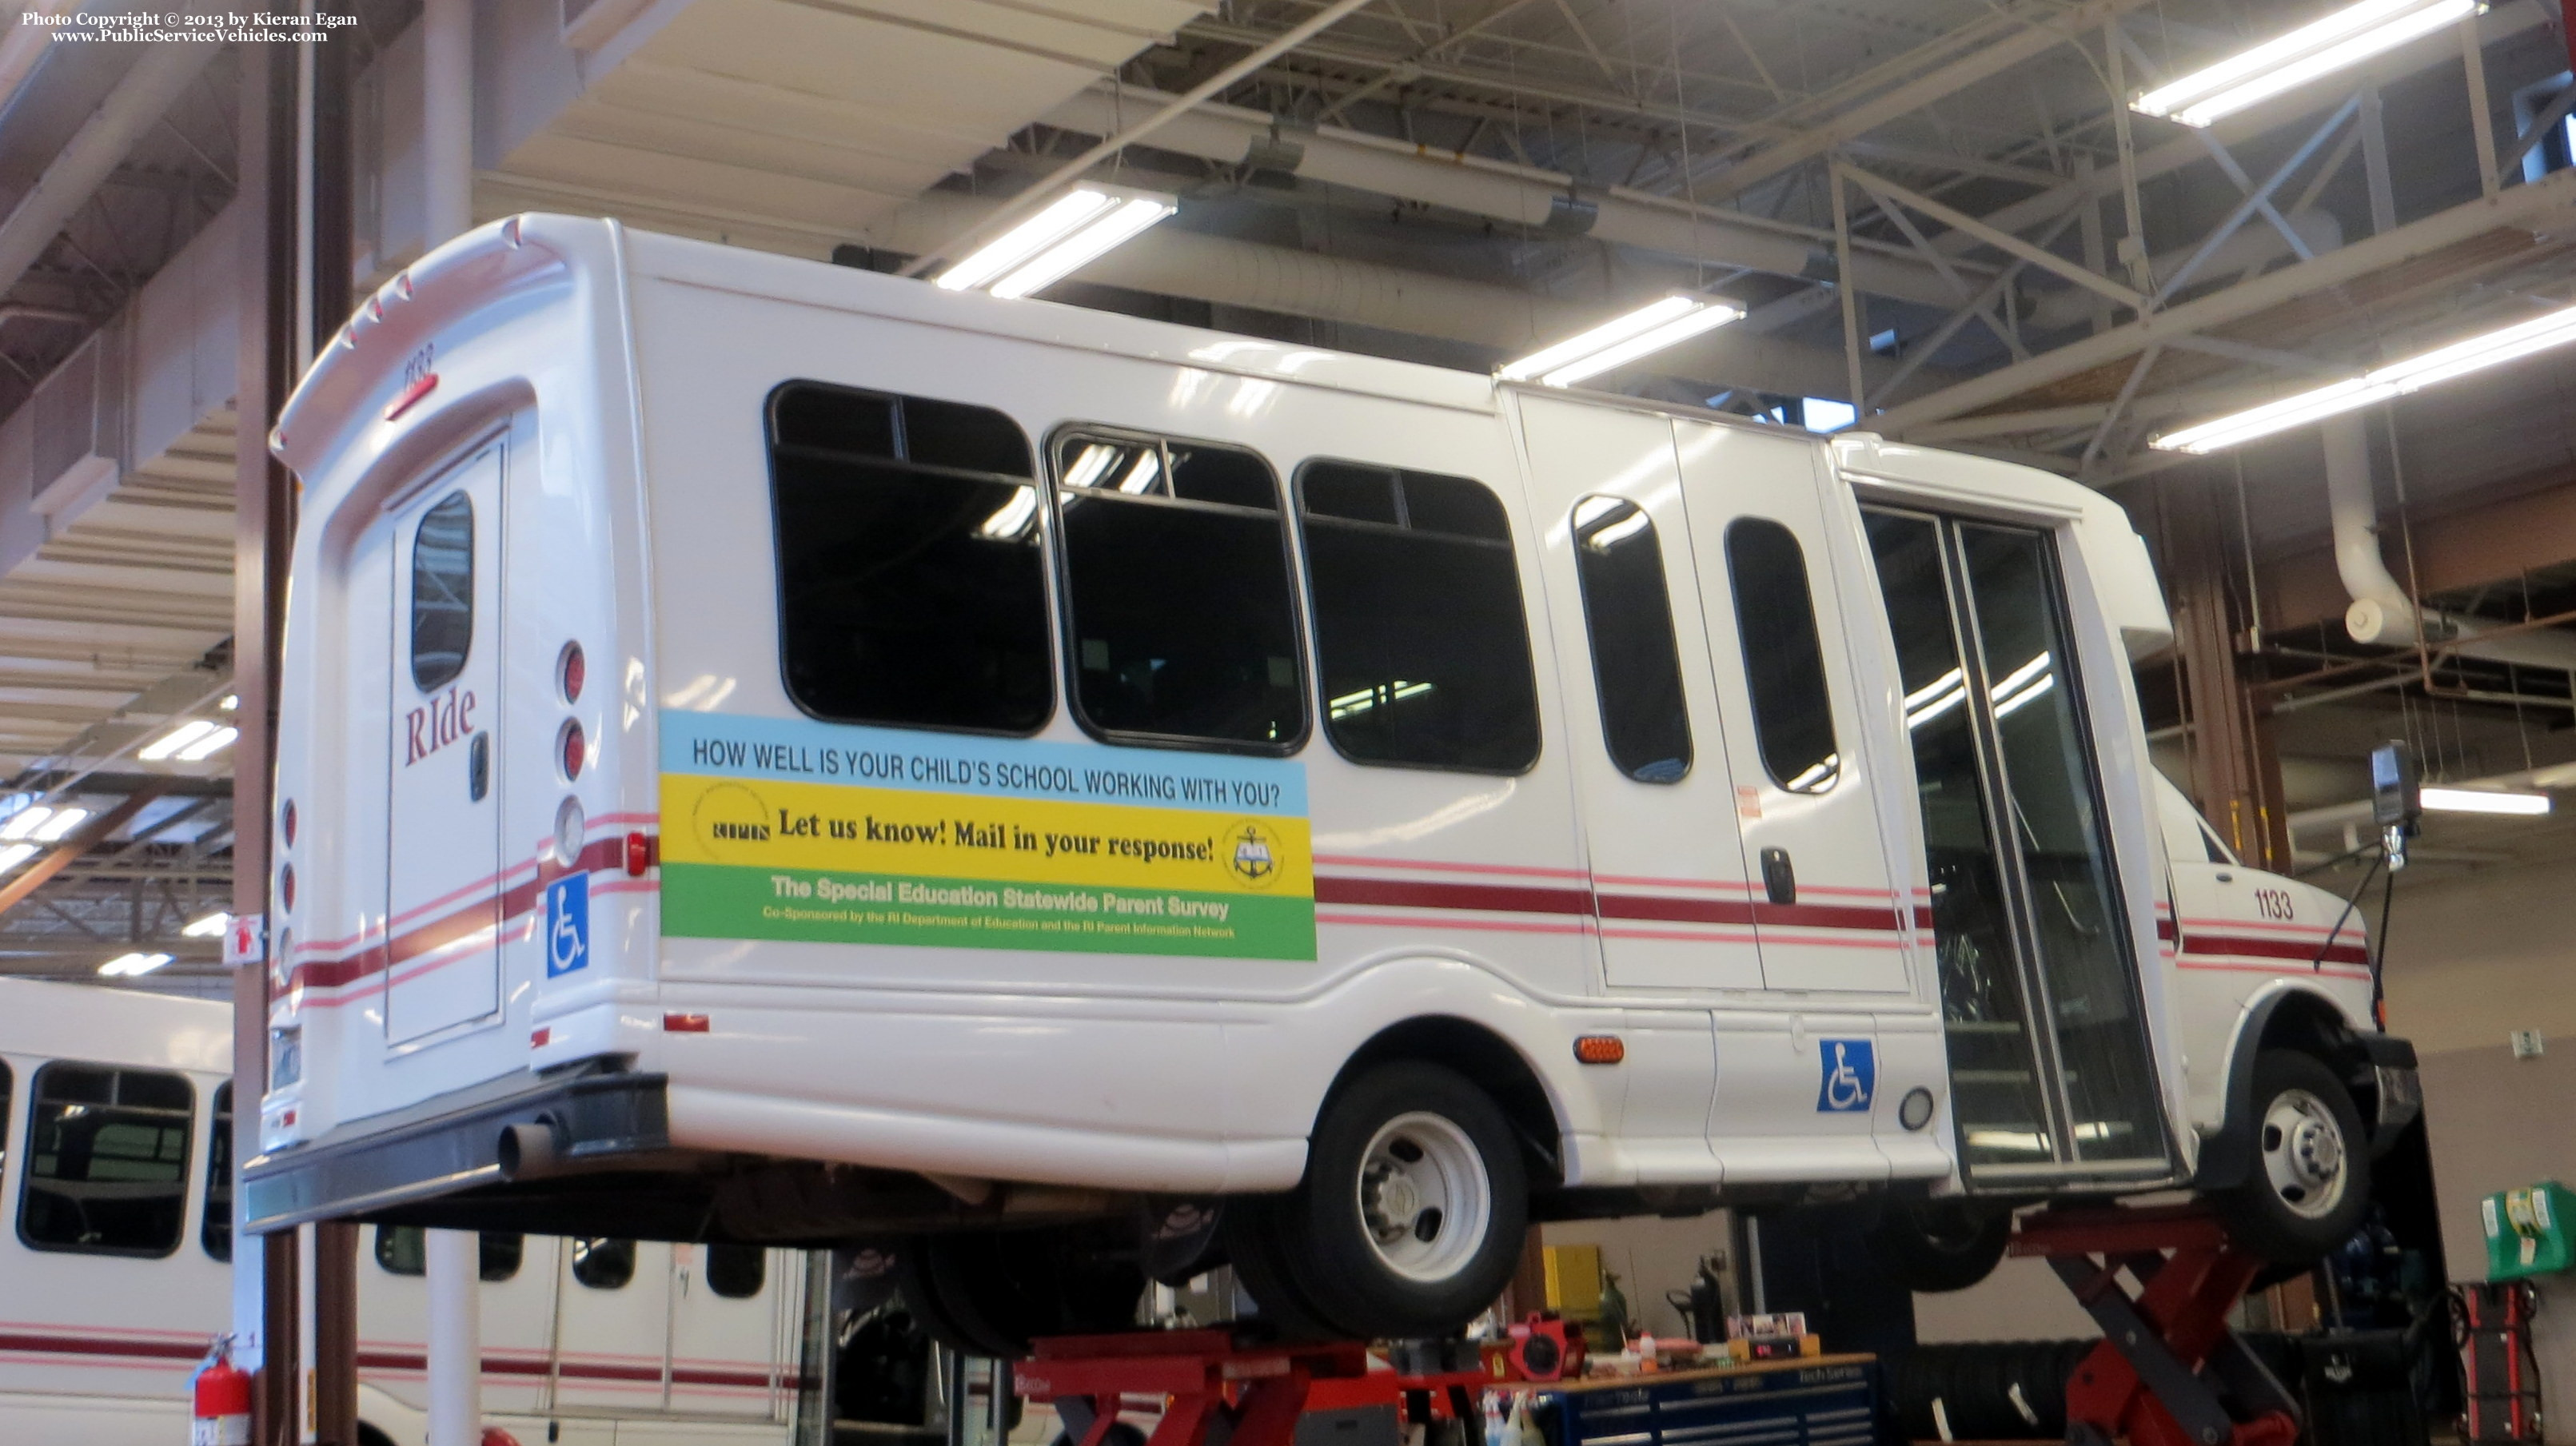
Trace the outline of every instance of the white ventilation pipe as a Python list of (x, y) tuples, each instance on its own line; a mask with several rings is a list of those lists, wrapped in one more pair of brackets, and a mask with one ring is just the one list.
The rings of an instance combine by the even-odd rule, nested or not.
[(14, 287), (146, 131), (155, 124), (218, 52), (217, 45), (190, 42), (152, 43), (69, 140), (0, 225), (0, 293)]
[[(1832, 248), (1807, 230), (1618, 187), (1584, 187), (1565, 174), (1395, 141), (1339, 127), (1281, 129), (1263, 112), (1207, 102), (1163, 125), (1148, 145), (1229, 164), (1242, 163), (1255, 143), (1283, 142), (1300, 148), (1294, 174), (1309, 179), (1563, 235), (1585, 235), (1664, 254), (1812, 280), (1833, 280)], [(1873, 293), (1949, 309), (1964, 299), (1930, 263), (1909, 256), (1863, 251), (1853, 257), (1854, 284)], [(1111, 135), (1123, 120), (1152, 112), (1174, 98), (1158, 92), (1094, 88), (1079, 94), (1043, 118), (1048, 124), (1084, 134)], [(1991, 270), (1964, 260), (1952, 265), (1972, 285), (1984, 282)]]
[(2388, 569), (2380, 549), (2369, 448), (2362, 413), (2352, 413), (2325, 421), (2320, 427), (2337, 572), (2352, 600), (2345, 617), (2347, 631), (2355, 642), (2386, 647), (2412, 647), (2420, 640), (2435, 645), (2459, 644), (2454, 650), (2461, 655), (2515, 665), (2576, 672), (2576, 637), (2546, 629), (2494, 634), (2495, 624), (2436, 610), (2419, 610)]

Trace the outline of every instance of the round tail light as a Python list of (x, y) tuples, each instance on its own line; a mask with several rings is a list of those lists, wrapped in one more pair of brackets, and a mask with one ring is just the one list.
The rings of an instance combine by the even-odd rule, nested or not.
[(568, 704), (578, 702), (586, 679), (586, 661), (584, 653), (577, 641), (566, 641), (559, 655), (558, 666), (558, 683), (563, 700)]
[(585, 734), (576, 720), (566, 720), (559, 736), (559, 759), (566, 781), (579, 778), (587, 759)]

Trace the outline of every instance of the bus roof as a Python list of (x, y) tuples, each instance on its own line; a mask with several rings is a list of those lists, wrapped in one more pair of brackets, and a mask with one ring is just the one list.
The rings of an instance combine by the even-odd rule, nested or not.
[(233, 1063), (233, 1011), (229, 1004), (110, 987), (0, 978), (0, 1053), (229, 1074)]

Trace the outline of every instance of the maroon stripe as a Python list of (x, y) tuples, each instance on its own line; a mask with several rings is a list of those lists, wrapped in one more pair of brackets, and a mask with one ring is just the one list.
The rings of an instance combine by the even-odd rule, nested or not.
[(1934, 910), (1930, 905), (1916, 905), (1914, 909), (1914, 924), (1917, 929), (1930, 930), (1936, 928)]
[[(482, 1361), (483, 1374), (508, 1377), (659, 1383), (662, 1378), (661, 1366), (651, 1363), (626, 1363), (571, 1360), (557, 1364), (541, 1359), (487, 1357)], [(670, 1373), (675, 1385), (765, 1388), (773, 1383), (767, 1371), (681, 1366)], [(408, 1350), (362, 1349), (357, 1358), (361, 1369), (421, 1371), (428, 1369), (425, 1352)], [(784, 1388), (795, 1384), (794, 1372), (783, 1372), (776, 1381)], [(194, 1350), (190, 1358), (203, 1355), (202, 1350)]]
[(114, 1356), (153, 1360), (194, 1361), (202, 1359), (208, 1353), (205, 1344), (185, 1341), (161, 1342), (126, 1338), (44, 1335), (19, 1332), (0, 1332), (0, 1352), (12, 1352)]
[(316, 960), (295, 966), (292, 977), (296, 986), (333, 987), (349, 984), (467, 938), (479, 930), (492, 928), (533, 910), (545, 886), (574, 872), (624, 872), (624, 840), (620, 836), (591, 841), (569, 867), (541, 859), (533, 877), (497, 895), (474, 900), (432, 921), (412, 927), (389, 942), (377, 942), (338, 959)]
[(1756, 925), (1896, 932), (1902, 928), (1902, 916), (1891, 907), (1878, 908), (1757, 902), (1752, 906)]
[(2216, 954), (2346, 964), (2368, 964), (2369, 953), (2366, 945), (2337, 943), (2319, 947), (2318, 942), (2194, 933), (2183, 937), (2181, 947), (2184, 954)]
[(1585, 915), (1592, 914), (1592, 894), (1586, 890), (1319, 875), (1315, 881), (1316, 903), (1553, 914)]
[(2159, 917), (2156, 926), (2156, 936), (2160, 941), (2171, 942), (2178, 938), (2178, 926), (2171, 917)]
[(1594, 896), (1599, 916), (1605, 918), (1674, 921), (1714, 924), (1751, 925), (1755, 920), (1755, 906), (1745, 901), (1603, 893)]

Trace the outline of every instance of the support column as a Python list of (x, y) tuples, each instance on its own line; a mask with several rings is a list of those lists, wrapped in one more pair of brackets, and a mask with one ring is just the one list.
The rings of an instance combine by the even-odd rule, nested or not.
[[(239, 353), (237, 362), (236, 525), (234, 662), (239, 738), (235, 748), (232, 910), (238, 915), (264, 915), (270, 866), (271, 775), (277, 695), (274, 666), (284, 614), (286, 561), (294, 523), (291, 478), (267, 451), (267, 438), (292, 378), (296, 271), (296, 56), (285, 46), (245, 46), (237, 51), (240, 74), (238, 191), (244, 222), (239, 242)], [(301, 1437), (298, 1250), (293, 1232), (276, 1232), (256, 1239), (261, 1282), (254, 1439), (263, 1446), (291, 1446)], [(235, 1161), (255, 1155), (266, 1074), (267, 968), (249, 965), (234, 978)], [(235, 1257), (246, 1262), (253, 1242), (239, 1240)]]
[(2173, 607), (2177, 649), (2183, 668), (2183, 700), (2192, 794), (2216, 832), (2248, 865), (2287, 873), (2291, 856), (2271, 714), (2250, 690), (2237, 643), (2252, 622), (2239, 587), (2241, 571), (2223, 521), (2236, 512), (2223, 483), (2204, 471), (2168, 475), (2162, 488), (2160, 514), (2165, 569)]
[(473, 1232), (434, 1229), (425, 1231), (425, 1272), (428, 1295), (427, 1352), (427, 1446), (478, 1446), (481, 1430), (479, 1342), (479, 1237)]

